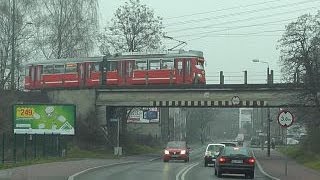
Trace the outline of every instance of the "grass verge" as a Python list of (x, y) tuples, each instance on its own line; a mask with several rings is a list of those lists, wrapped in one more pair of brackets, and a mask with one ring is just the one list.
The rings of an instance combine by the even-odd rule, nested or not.
[[(74, 146), (69, 149), (66, 156), (64, 157), (43, 157), (25, 161), (18, 161), (17, 163), (11, 162), (5, 162), (5, 164), (0, 164), (0, 169), (7, 169), (16, 167), (32, 165), (37, 164), (49, 163), (54, 162), (61, 162), (65, 161), (78, 160), (88, 158), (109, 159), (116, 159), (120, 157), (114, 155), (112, 150), (99, 149), (93, 150), (85, 150), (81, 149), (76, 146)], [(150, 154), (154, 153), (156, 154), (161, 153), (161, 149), (158, 147), (153, 147), (142, 145), (133, 145), (129, 148), (127, 148), (127, 153), (124, 155), (131, 155)]]
[(304, 151), (300, 146), (297, 145), (295, 146), (281, 147), (277, 148), (280, 152), (290, 157), (291, 158), (295, 159), (298, 163), (302, 164), (307, 167), (320, 171), (320, 154)]

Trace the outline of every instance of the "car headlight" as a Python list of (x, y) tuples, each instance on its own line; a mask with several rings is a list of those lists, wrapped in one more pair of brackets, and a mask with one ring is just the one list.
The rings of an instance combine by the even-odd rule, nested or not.
[(169, 154), (169, 151), (167, 150), (164, 151), (165, 154)]
[(186, 150), (181, 150), (181, 154), (186, 154)]
[(205, 156), (211, 156), (211, 151), (206, 151), (205, 154)]
[(200, 79), (202, 76), (202, 74), (197, 74), (197, 75)]

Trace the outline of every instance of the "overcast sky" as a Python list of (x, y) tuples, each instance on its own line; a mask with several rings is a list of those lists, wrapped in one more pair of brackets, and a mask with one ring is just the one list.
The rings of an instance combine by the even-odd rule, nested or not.
[[(251, 59), (258, 59), (269, 62), (270, 68), (275, 70), (275, 80), (281, 79), (280, 78), (279, 50), (277, 50), (278, 41), (283, 33), (286, 25), (290, 22), (294, 21), (297, 17), (305, 13), (315, 14), (320, 8), (320, 0), (196, 0), (140, 0), (145, 4), (154, 10), (156, 15), (162, 17), (167, 35), (188, 43), (183, 49), (188, 50), (198, 50), (203, 51), (207, 63), (206, 70), (209, 83), (217, 83), (219, 71), (224, 71), (226, 76), (235, 76), (233, 77), (226, 77), (226, 82), (231, 83), (239, 83), (242, 79), (242, 71), (247, 70), (249, 83), (264, 82), (267, 64), (259, 63), (253, 63)], [(99, 15), (101, 28), (105, 26), (107, 22), (111, 20), (116, 9), (127, 0), (100, 0), (100, 11)], [(177, 43), (171, 40), (164, 40), (164, 45), (169, 48), (175, 46)]]

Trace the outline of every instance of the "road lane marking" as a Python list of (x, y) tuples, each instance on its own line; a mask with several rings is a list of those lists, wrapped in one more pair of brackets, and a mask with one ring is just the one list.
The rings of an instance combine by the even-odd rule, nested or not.
[(198, 163), (200, 162), (198, 162), (194, 164), (184, 171), (181, 177), (181, 180), (185, 180), (185, 175), (194, 167), (200, 164)]
[(126, 162), (115, 163), (111, 164), (98, 166), (90, 168), (88, 168), (82, 171), (76, 173), (68, 177), (68, 180), (74, 180), (76, 176), (78, 176), (82, 174), (87, 173), (91, 171), (92, 171), (102, 168), (110, 167), (120, 165), (133, 164), (138, 162), (134, 161), (128, 161)]
[[(186, 166), (176, 174), (176, 180), (179, 180), (179, 177), (181, 173), (183, 173), (185, 171), (185, 169), (187, 169), (190, 165), (189, 166)], [(191, 164), (192, 165), (192, 164)]]
[(272, 176), (265, 172), (262, 167), (255, 155), (253, 149), (252, 152), (254, 159), (255, 157), (256, 163), (260, 171), (261, 173), (262, 171), (262, 175), (263, 174), (269, 178), (273, 180), (279, 180), (281, 179)]
[(200, 163), (198, 162), (194, 163), (193, 163), (187, 166), (186, 166), (182, 169), (176, 174), (176, 180), (180, 180), (179, 178), (181, 175), (181, 180), (184, 180), (185, 176), (189, 170), (193, 168), (193, 167), (198, 165)]

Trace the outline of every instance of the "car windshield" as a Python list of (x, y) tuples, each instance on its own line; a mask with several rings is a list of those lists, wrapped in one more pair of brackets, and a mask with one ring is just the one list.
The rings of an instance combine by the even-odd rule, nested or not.
[(196, 68), (203, 70), (204, 68), (204, 66), (203, 61), (197, 61), (196, 64)]
[(182, 148), (186, 147), (186, 143), (183, 141), (172, 141), (167, 143), (167, 148)]
[(237, 145), (235, 143), (229, 142), (223, 142), (220, 144), (224, 144), (226, 146), (236, 147)]
[(225, 156), (249, 156), (249, 153), (247, 149), (246, 148), (232, 147), (225, 147), (222, 154)]
[(215, 152), (219, 152), (220, 151), (222, 147), (225, 147), (222, 145), (209, 145), (207, 149), (207, 151)]

